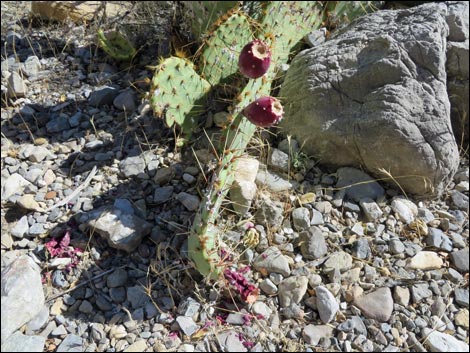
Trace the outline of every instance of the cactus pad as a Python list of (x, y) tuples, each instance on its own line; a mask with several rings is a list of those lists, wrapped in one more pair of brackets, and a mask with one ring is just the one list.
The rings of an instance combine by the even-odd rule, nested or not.
[(171, 57), (166, 59), (157, 66), (152, 82), (152, 90), (151, 105), (156, 115), (164, 117), (169, 128), (175, 123), (181, 126), (185, 133), (190, 133), (191, 129), (195, 127), (196, 121), (195, 117), (204, 110), (204, 104), (206, 95), (210, 89), (210, 84), (205, 80), (200, 77), (194, 69), (194, 65), (186, 59), (174, 57)]
[(99, 29), (97, 33), (97, 37), (99, 46), (109, 55), (113, 58), (119, 60), (129, 60), (133, 58), (136, 53), (136, 51), (131, 42), (121, 33), (117, 31), (110, 32), (105, 34), (103, 30)]

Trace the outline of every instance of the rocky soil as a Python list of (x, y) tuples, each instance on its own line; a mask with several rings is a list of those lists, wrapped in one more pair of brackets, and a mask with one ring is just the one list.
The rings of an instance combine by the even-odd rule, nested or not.
[[(273, 133), (260, 132), (248, 151), (255, 161), (253, 178), (257, 191), (240, 192), (238, 204), (246, 201), (246, 194), (256, 195), (247, 214), (239, 217), (229, 202), (220, 218), (221, 242), (228, 273), (219, 282), (208, 282), (193, 269), (187, 255), (187, 234), (216, 160), (203, 130), (195, 134), (193, 143), (181, 149), (175, 149), (175, 133), (154, 117), (145, 99), (152, 73), (150, 66), (169, 43), (163, 33), (155, 47), (150, 46), (131, 63), (116, 63), (94, 45), (94, 25), (36, 21), (28, 18), (28, 2), (2, 2), (1, 218), (2, 313), (1, 324), (2, 351), (114, 352), (171, 351), (195, 352), (354, 351), (469, 351), (469, 229), (468, 214), (469, 172), (467, 156), (462, 152), (460, 167), (440, 199), (418, 200), (389, 184), (381, 184), (356, 168), (324, 169), (304, 153), (295, 140), (284, 139)], [(216, 134), (215, 115), (207, 114), (205, 127)]]

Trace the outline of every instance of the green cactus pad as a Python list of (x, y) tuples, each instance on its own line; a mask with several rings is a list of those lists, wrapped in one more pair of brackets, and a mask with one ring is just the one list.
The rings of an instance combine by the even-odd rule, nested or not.
[(224, 80), (238, 71), (238, 61), (239, 55), (242, 49), (252, 38), (252, 33), (246, 16), (240, 12), (233, 12), (228, 18), (219, 25), (215, 29), (206, 40), (204, 46), (200, 60), (200, 71), (207, 81), (214, 85), (225, 82)]
[(152, 82), (152, 90), (151, 105), (156, 115), (165, 117), (166, 122), (169, 127), (176, 123), (187, 133), (194, 127), (196, 122), (195, 117), (199, 115), (204, 109), (206, 95), (210, 89), (210, 84), (205, 80), (200, 77), (194, 69), (194, 65), (186, 59), (175, 57), (171, 57), (164, 60), (156, 69)]
[(350, 22), (356, 18), (369, 13), (376, 11), (380, 5), (380, 1), (328, 1), (326, 5), (323, 19), (325, 23), (339, 22), (339, 24), (344, 23)]
[(109, 55), (113, 58), (119, 60), (129, 60), (133, 58), (136, 53), (136, 51), (131, 42), (121, 33), (117, 31), (105, 33), (100, 29), (97, 33), (97, 37), (99, 46)]
[(189, 17), (192, 32), (196, 39), (201, 39), (201, 37), (208, 33), (211, 28), (218, 18), (222, 16), (237, 5), (238, 1), (183, 1), (185, 9), (185, 17)]

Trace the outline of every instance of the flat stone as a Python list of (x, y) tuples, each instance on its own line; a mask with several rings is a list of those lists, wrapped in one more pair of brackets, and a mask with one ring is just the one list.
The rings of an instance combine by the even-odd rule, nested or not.
[(234, 330), (225, 331), (217, 334), (217, 340), (221, 347), (221, 351), (228, 352), (247, 352), (247, 348), (243, 344), (240, 339), (240, 335)]
[(39, 205), (37, 201), (35, 201), (35, 195), (31, 194), (25, 194), (18, 199), (17, 204), (21, 207), (27, 210), (38, 211), (42, 211), (42, 209)]
[(469, 310), (465, 309), (461, 309), (455, 314), (454, 319), (456, 325), (458, 326), (462, 326), (464, 329), (468, 330), (469, 328)]
[(374, 200), (376, 200), (384, 195), (385, 193), (384, 189), (372, 178), (367, 174), (355, 168), (345, 167), (338, 169), (337, 174), (338, 180), (335, 188), (346, 188), (346, 196), (359, 203), (361, 199), (368, 198)]
[(131, 304), (132, 308), (136, 309), (145, 306), (150, 299), (149, 298), (144, 290), (141, 285), (135, 285), (137, 286), (129, 287), (127, 289), (127, 299)]
[(410, 298), (410, 292), (408, 288), (404, 287), (396, 286), (394, 290), (394, 299), (395, 303), (403, 306), (406, 307), (408, 306)]
[(328, 323), (334, 320), (337, 313), (339, 309), (339, 305), (336, 299), (332, 293), (326, 288), (322, 286), (315, 287), (317, 309), (319, 313), (321, 319), (324, 324)]
[(435, 228), (428, 228), (428, 232), (429, 232), (428, 236), (426, 238), (426, 244), (429, 246), (437, 248), (446, 251), (451, 252), (453, 248), (453, 246), (452, 242), (447, 235), (442, 232), (442, 230)]
[(289, 170), (289, 155), (286, 153), (278, 149), (275, 148), (271, 148), (268, 160), (268, 165), (283, 172), (288, 172)]
[(380, 322), (386, 322), (390, 317), (393, 311), (393, 299), (389, 288), (383, 287), (385, 288), (380, 288), (368, 294), (355, 298), (353, 302), (362, 312), (365, 317), (376, 320)]
[(8, 97), (13, 98), (20, 98), (25, 96), (28, 90), (25, 82), (19, 73), (13, 71), (9, 77), (8, 80), (7, 91)]
[[(264, 319), (268, 320), (273, 312), (271, 308), (263, 302), (257, 301), (252, 306), (252, 310), (255, 315), (261, 315), (263, 319)], [(468, 319), (468, 313), (467, 315), (467, 321)]]
[(298, 231), (302, 231), (310, 226), (310, 214), (309, 209), (302, 207), (301, 207), (294, 209), (292, 212), (292, 218), (294, 229)]
[[(2, 272), (1, 289), (2, 293), (1, 308), (1, 338), (3, 342), (16, 330), (39, 314), (43, 308), (44, 304), (44, 296), (39, 268), (29, 256), (24, 255), (16, 259), (7, 266)], [(4, 255), (2, 253), (2, 260)]]
[(128, 157), (121, 161), (119, 165), (120, 170), (124, 177), (128, 178), (138, 176), (139, 174), (144, 172), (145, 167), (145, 163), (144, 159), (140, 156), (131, 156), (133, 157)]
[(7, 178), (2, 184), (1, 199), (6, 200), (8, 199), (16, 193), (21, 194), (26, 186), (31, 185), (31, 183), (27, 181), (24, 177), (17, 173), (14, 173)]
[(196, 332), (199, 328), (199, 327), (194, 321), (191, 317), (185, 316), (177, 316), (176, 321), (179, 325), (181, 330), (182, 330), (185, 335), (190, 336)]
[(360, 259), (366, 259), (370, 257), (371, 253), (371, 251), (369, 243), (367, 239), (365, 238), (361, 238), (353, 244), (352, 251), (353, 256), (354, 256)]
[(337, 269), (341, 272), (347, 271), (348, 270), (352, 268), (352, 259), (351, 255), (347, 253), (342, 251), (332, 253), (328, 259), (327, 259), (323, 265), (323, 270), (326, 274), (332, 270)]
[(469, 272), (469, 249), (467, 246), (467, 248), (457, 251), (451, 253), (450, 256), (451, 260), (453, 264), (461, 273), (465, 273)]
[(261, 203), (258, 208), (254, 216), (257, 223), (258, 223), (266, 227), (269, 227), (275, 230), (279, 228), (282, 224), (284, 217), (284, 208), (282, 203), (277, 201), (272, 201), (269, 197), (263, 196), (261, 198)]
[(455, 300), (456, 303), (461, 306), (464, 307), (468, 308), (469, 306), (469, 290), (465, 288), (456, 288), (454, 292)]
[(381, 217), (382, 217), (383, 213), (380, 207), (379, 206), (373, 199), (369, 198), (364, 198), (359, 201), (359, 203), (365, 215), (367, 220), (373, 222), (377, 220)]
[(292, 183), (275, 173), (268, 171), (259, 170), (256, 179), (256, 183), (261, 189), (266, 187), (272, 192), (279, 192), (291, 190), (293, 187)]
[(328, 325), (316, 325), (310, 324), (304, 327), (302, 334), (303, 338), (306, 344), (314, 346), (317, 346), (322, 338), (324, 337), (327, 339), (333, 336), (334, 328)]
[(60, 344), (57, 349), (57, 352), (82, 352), (84, 351), (83, 340), (80, 336), (72, 334), (68, 334)]
[(47, 132), (52, 133), (61, 133), (68, 130), (70, 127), (69, 118), (61, 115), (47, 122), (46, 127)]
[(282, 281), (279, 285), (279, 292), (278, 292), (280, 304), (282, 308), (288, 307), (293, 303), (298, 305), (307, 291), (308, 283), (308, 278), (305, 276), (292, 276)]
[(185, 192), (180, 192), (176, 197), (177, 200), (181, 202), (186, 209), (190, 211), (195, 211), (198, 209), (200, 202), (199, 197)]
[(233, 209), (240, 215), (244, 215), (248, 212), (255, 197), (257, 192), (257, 186), (255, 182), (248, 181), (242, 180), (235, 180), (232, 184), (230, 188), (230, 201), (231, 199)]
[(418, 213), (417, 206), (410, 201), (405, 199), (400, 199), (396, 198), (392, 201), (391, 206), (392, 210), (397, 214), (399, 219), (406, 224), (409, 224), (413, 222)]
[(17, 222), (10, 230), (11, 235), (17, 238), (23, 238), (24, 235), (28, 232), (29, 228), (28, 219), (27, 221), (27, 216), (22, 216)]
[(427, 339), (424, 343), (427, 348), (432, 352), (469, 352), (469, 345), (464, 342), (457, 339), (453, 336), (449, 334), (444, 333), (425, 328), (423, 333), (424, 333), (423, 337), (427, 337)]
[(25, 335), (18, 331), (15, 331), (7, 340), (2, 343), (1, 348), (1, 352), (40, 352), (44, 351), (44, 347), (46, 338), (41, 336), (33, 336)]
[(320, 225), (324, 224), (323, 214), (317, 210), (316, 209), (312, 209), (311, 211), (312, 215), (311, 222), (310, 220), (310, 225), (314, 226), (316, 225)]
[(166, 202), (171, 198), (173, 194), (174, 188), (173, 186), (164, 186), (162, 187), (156, 187), (154, 193), (154, 202), (157, 204), (165, 203)]
[(115, 97), (113, 101), (113, 105), (118, 109), (131, 113), (136, 109), (136, 105), (134, 96), (132, 92), (128, 90), (126, 90)]
[(300, 233), (300, 246), (302, 255), (308, 260), (314, 260), (319, 258), (325, 255), (328, 250), (326, 242), (322, 232), (318, 227), (313, 226), (308, 228), (307, 230)]
[(268, 278), (266, 278), (259, 284), (260, 288), (265, 294), (269, 295), (273, 295), (277, 293), (278, 289), (276, 285)]
[(367, 336), (367, 329), (361, 317), (357, 316), (352, 316), (352, 317), (343, 322), (339, 325), (338, 324), (337, 329), (343, 332), (347, 333), (352, 332), (359, 335), (363, 335)]
[(412, 298), (413, 303), (419, 303), (424, 299), (432, 297), (432, 292), (429, 288), (429, 285), (426, 283), (420, 283), (416, 284), (413, 284), (411, 288)]
[(408, 267), (412, 269), (429, 270), (442, 268), (443, 264), (443, 260), (439, 257), (437, 253), (429, 251), (420, 251), (408, 261)]
[(278, 273), (284, 276), (288, 276), (291, 272), (288, 261), (278, 248), (274, 246), (272, 246), (267, 249), (261, 254), (254, 259), (253, 265), (255, 269), (265, 276), (269, 275), (271, 273)]
[(111, 105), (116, 97), (119, 93), (119, 92), (116, 88), (107, 86), (100, 86), (102, 87), (97, 87), (90, 95), (88, 99), (89, 104), (92, 106), (99, 107), (106, 105)]
[(200, 311), (201, 304), (194, 299), (190, 297), (189, 297), (184, 300), (182, 300), (178, 306), (177, 312), (181, 315), (185, 316), (192, 317)]
[(151, 224), (133, 214), (124, 213), (116, 207), (104, 206), (88, 213), (89, 219), (88, 226), (106, 239), (111, 247), (130, 252), (134, 251), (138, 246), (140, 244), (143, 237), (150, 233), (152, 226)]
[(453, 190), (450, 192), (453, 203), (458, 209), (468, 211), (469, 205), (469, 197), (461, 192), (460, 192), (456, 190)]

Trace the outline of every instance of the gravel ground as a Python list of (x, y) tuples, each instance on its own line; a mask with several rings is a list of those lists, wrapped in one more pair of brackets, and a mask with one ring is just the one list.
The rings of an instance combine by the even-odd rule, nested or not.
[[(259, 139), (272, 146), (273, 154), (253, 153), (262, 164), (257, 175), (258, 195), (249, 213), (241, 219), (228, 209), (220, 218), (228, 274), (220, 282), (208, 283), (192, 267), (187, 255), (187, 233), (199, 203), (211, 161), (203, 133), (195, 134), (195, 143), (183, 149), (174, 149), (174, 132), (153, 116), (145, 99), (152, 72), (146, 65), (155, 62), (158, 53), (145, 52), (130, 64), (115, 63), (92, 44), (93, 30), (85, 25), (57, 24), (27, 20), (27, 2), (2, 2), (2, 141), (1, 158), (2, 196), (2, 315), (2, 351), (16, 351), (27, 346), (29, 351), (129, 351), (240, 351), (468, 351), (469, 331), (468, 253), (469, 241), (468, 208), (469, 170), (466, 158), (445, 195), (439, 200), (416, 200), (375, 182), (348, 188), (335, 187), (364, 181), (369, 177), (355, 168), (326, 171), (299, 151), (290, 160), (295, 169), (288, 178), (285, 168), (289, 165), (288, 142), (276, 136), (260, 134)], [(252, 297), (247, 299), (240, 289), (248, 289)], [(202, 171), (192, 151), (203, 161)]]

